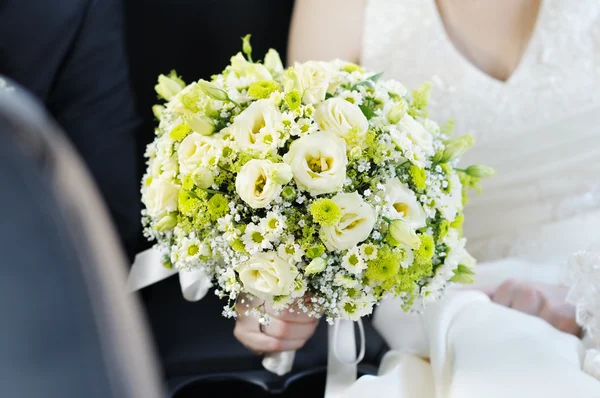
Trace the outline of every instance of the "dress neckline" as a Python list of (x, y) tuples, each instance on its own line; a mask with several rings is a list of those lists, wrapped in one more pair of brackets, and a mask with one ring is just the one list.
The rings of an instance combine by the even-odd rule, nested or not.
[(434, 18), (434, 28), (438, 30), (444, 44), (455, 57), (470, 70), (474, 72), (481, 80), (488, 82), (497, 87), (503, 87), (511, 85), (518, 80), (523, 71), (529, 66), (538, 43), (542, 24), (544, 23), (547, 5), (548, 0), (541, 0), (532, 32), (527, 42), (517, 65), (506, 80), (500, 80), (490, 75), (478, 67), (472, 62), (459, 50), (451, 39), (449, 35), (438, 6), (436, 0), (427, 0), (427, 5)]

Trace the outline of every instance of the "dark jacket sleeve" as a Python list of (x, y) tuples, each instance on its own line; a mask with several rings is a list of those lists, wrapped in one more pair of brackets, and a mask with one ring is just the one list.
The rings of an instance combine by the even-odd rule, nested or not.
[(107, 204), (130, 259), (134, 256), (140, 226), (139, 199), (139, 186), (136, 175), (135, 133), (138, 123), (130, 82), (125, 50), (122, 5), (120, 0), (88, 0), (71, 43), (58, 69), (48, 95), (47, 106), (65, 130), (87, 164)]

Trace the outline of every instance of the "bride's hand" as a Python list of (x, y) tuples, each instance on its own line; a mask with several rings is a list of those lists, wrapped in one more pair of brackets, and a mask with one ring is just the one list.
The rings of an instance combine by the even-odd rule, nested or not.
[(294, 351), (300, 349), (313, 334), (318, 324), (318, 319), (314, 318), (302, 313), (283, 311), (277, 314), (268, 303), (265, 306), (266, 312), (269, 316), (271, 320), (270, 324), (265, 326), (259, 324), (258, 319), (252, 315), (245, 315), (247, 308), (245, 305), (238, 303), (236, 307), (238, 314), (234, 331), (235, 337), (245, 346), (252, 351), (258, 354), (274, 353), (285, 351)]
[(564, 332), (579, 336), (582, 330), (576, 322), (575, 308), (565, 301), (568, 291), (568, 287), (557, 285), (538, 284), (522, 282), (512, 279), (508, 279), (495, 289), (490, 290), (486, 290), (492, 301), (504, 306), (535, 316), (542, 318), (556, 328)]

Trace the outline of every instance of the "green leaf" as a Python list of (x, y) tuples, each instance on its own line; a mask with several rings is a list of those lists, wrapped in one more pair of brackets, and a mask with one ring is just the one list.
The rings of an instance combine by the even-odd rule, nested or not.
[(379, 79), (383, 74), (383, 72), (376, 74), (369, 77), (368, 80), (372, 81), (373, 82), (377, 82)]
[(374, 87), (371, 81), (365, 80), (367, 81), (363, 81), (356, 84), (351, 87), (351, 91), (356, 91), (359, 86), (366, 86), (372, 89), (374, 89)]
[(333, 95), (329, 93), (326, 93), (325, 98), (326, 100), (334, 97), (333, 96)]
[(475, 273), (473, 270), (466, 266), (462, 264), (459, 264), (457, 268), (458, 273), (469, 275), (474, 275)]
[(367, 119), (368, 120), (370, 120), (375, 114), (374, 110), (364, 105), (359, 105), (359, 107), (364, 115)]

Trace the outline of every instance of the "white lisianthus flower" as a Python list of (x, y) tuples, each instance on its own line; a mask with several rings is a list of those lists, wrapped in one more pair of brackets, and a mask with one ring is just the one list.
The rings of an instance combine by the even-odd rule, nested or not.
[(396, 129), (391, 129), (390, 132), (392, 139), (396, 145), (403, 149), (404, 144), (403, 142), (403, 138), (407, 137), (413, 144), (419, 147), (424, 154), (429, 155), (434, 155), (433, 141), (433, 137), (430, 132), (425, 129), (419, 122), (409, 115), (404, 115), (396, 125)]
[(296, 64), (294, 68), (289, 69), (286, 75), (286, 80), (285, 84), (286, 92), (295, 89), (302, 94), (302, 102), (305, 104), (316, 104), (324, 100), (330, 83), (330, 74), (326, 67), (320, 62), (314, 61), (310, 61), (302, 64)]
[(148, 186), (144, 188), (143, 201), (150, 216), (154, 217), (158, 217), (170, 212), (176, 211), (178, 207), (178, 197), (179, 187), (174, 184), (168, 179), (156, 176)]
[(227, 128), (227, 133), (233, 136), (237, 145), (240, 150), (254, 150), (260, 152), (268, 151), (273, 145), (277, 146), (278, 132), (283, 131), (282, 116), (280, 112), (271, 101), (267, 99), (263, 99), (252, 103), (251, 105), (236, 117), (232, 125)]
[(242, 53), (238, 53), (231, 58), (231, 62), (232, 70), (240, 77), (246, 77), (255, 81), (272, 80), (271, 74), (267, 68), (264, 65), (256, 63), (252, 63), (246, 60)]
[(286, 296), (292, 294), (295, 289), (294, 283), (299, 270), (282, 259), (274, 252), (262, 252), (254, 255), (248, 260), (237, 267), (238, 274), (243, 285), (244, 290), (261, 299), (266, 300), (270, 300), (275, 296)]
[(341, 193), (336, 195), (332, 199), (338, 206), (341, 210), (342, 215), (338, 223), (331, 226), (322, 226), (320, 231), (321, 239), (329, 251), (342, 250), (347, 250), (353, 248), (359, 243), (367, 239), (371, 233), (375, 224), (377, 215), (375, 209), (369, 204), (363, 200), (357, 192), (351, 193)]
[(190, 174), (196, 170), (199, 166), (215, 166), (218, 162), (222, 154), (222, 141), (215, 136), (204, 136), (196, 132), (191, 132), (181, 143), (178, 150), (178, 157), (180, 172), (184, 174)]
[(317, 108), (314, 117), (316, 122), (322, 130), (334, 133), (344, 139), (348, 145), (362, 141), (369, 127), (368, 121), (358, 106), (340, 98), (331, 98), (321, 103)]
[(294, 178), (299, 188), (308, 192), (313, 196), (337, 191), (341, 189), (346, 178), (346, 168), (348, 161), (346, 154), (346, 146), (345, 141), (331, 133), (323, 132), (317, 132), (306, 135), (292, 142), (288, 153), (283, 156), (284, 162), (291, 166)]
[(268, 160), (253, 159), (246, 163), (239, 172), (236, 178), (236, 191), (242, 200), (254, 209), (266, 207), (270, 203), (281, 193), (282, 189), (281, 179), (277, 181), (278, 171), (281, 168), (286, 168), (290, 166), (283, 164), (276, 164)]
[(405, 221), (408, 225), (414, 229), (418, 229), (424, 227), (426, 224), (426, 214), (421, 204), (419, 203), (415, 194), (407, 185), (403, 183), (397, 178), (393, 178), (386, 183), (384, 190), (387, 197), (389, 197), (390, 209), (390, 219), (399, 219)]

